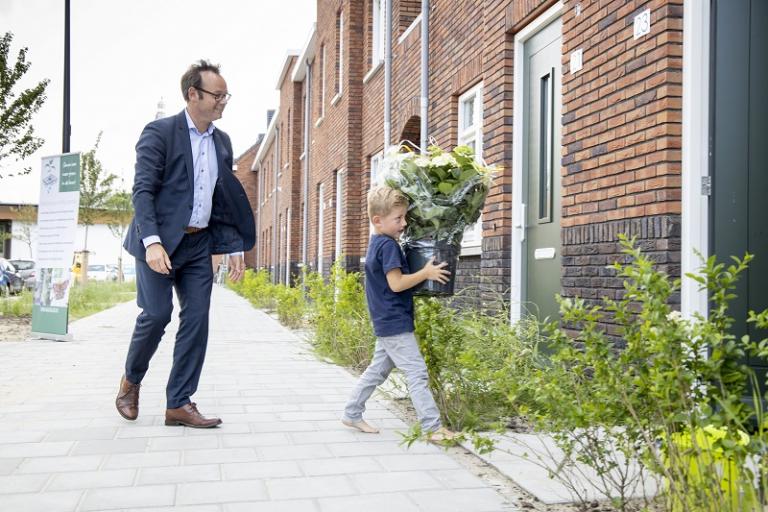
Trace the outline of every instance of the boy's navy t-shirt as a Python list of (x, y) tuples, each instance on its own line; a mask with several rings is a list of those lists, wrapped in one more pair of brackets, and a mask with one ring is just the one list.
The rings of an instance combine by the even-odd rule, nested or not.
[(414, 331), (413, 299), (411, 289), (397, 293), (393, 292), (389, 286), (386, 277), (387, 272), (398, 267), (404, 275), (410, 273), (406, 258), (398, 242), (386, 235), (372, 234), (366, 256), (365, 269), (366, 284), (365, 288), (368, 305), (376, 336), (383, 337)]

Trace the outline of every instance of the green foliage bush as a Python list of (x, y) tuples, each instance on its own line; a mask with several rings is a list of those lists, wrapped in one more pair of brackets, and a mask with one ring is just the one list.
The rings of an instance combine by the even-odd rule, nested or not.
[(300, 288), (286, 286), (282, 284), (275, 286), (274, 293), (276, 300), (276, 306), (278, 317), (281, 323), (293, 329), (297, 329), (303, 326), (305, 317), (307, 310), (307, 306)]
[[(517, 414), (526, 397), (525, 391), (518, 384), (533, 370), (533, 361), (537, 358), (542, 340), (535, 321), (524, 321), (514, 325), (510, 325), (508, 311), (504, 310), (496, 314), (482, 314), (471, 310), (457, 311), (435, 298), (417, 299), (416, 318), (416, 332), (428, 369), (431, 389), (440, 409), (445, 423), (453, 429), (483, 429)], [(516, 400), (507, 400), (513, 391), (516, 395)]]
[(0, 297), (0, 316), (11, 316), (15, 317), (28, 316), (32, 315), (32, 292), (25, 290), (18, 297), (14, 296), (5, 297), (5, 296)]
[(244, 274), (243, 278), (238, 282), (234, 283), (227, 281), (229, 287), (250, 301), (256, 307), (262, 309), (273, 310), (277, 307), (277, 302), (275, 292), (275, 286), (271, 281), (271, 277), (268, 271), (263, 269), (256, 271), (252, 269), (247, 269)]
[[(727, 267), (710, 258), (694, 278), (709, 294), (712, 306), (708, 318), (698, 315), (687, 321), (670, 306), (670, 297), (679, 291), (680, 282), (655, 269), (652, 260), (641, 253), (632, 240), (621, 239), (630, 263), (613, 265), (618, 276), (624, 279), (624, 297), (619, 301), (604, 299), (602, 305), (590, 306), (580, 298), (559, 299), (563, 324), (579, 327), (576, 335), (552, 323), (549, 330), (552, 355), (548, 362), (535, 369), (526, 381), (530, 402), (525, 411), (542, 431), (549, 432), (571, 460), (590, 465), (601, 478), (599, 491), (618, 496), (613, 503), (624, 511), (629, 509), (628, 491), (635, 482), (625, 461), (633, 460), (664, 479), (666, 506), (675, 510), (739, 512), (750, 510), (757, 501), (755, 466), (765, 482), (764, 464), (748, 465), (765, 451), (765, 437), (761, 427), (746, 444), (742, 440), (752, 421), (762, 424), (759, 396), (753, 405), (742, 400), (753, 373), (745, 364), (745, 355), (757, 355), (766, 343), (732, 335), (733, 320), (728, 314), (728, 302), (733, 299), (736, 280), (751, 259), (749, 255)], [(611, 316), (625, 345), (619, 350), (599, 325)], [(730, 461), (738, 471), (724, 488), (722, 484), (722, 461)], [(699, 442), (702, 430), (720, 433), (709, 447)], [(690, 478), (693, 466), (699, 468), (697, 479)], [(668, 440), (689, 438), (688, 444)], [(761, 321), (753, 314), (750, 321)], [(718, 449), (717, 459), (711, 454)]]
[(332, 266), (330, 276), (327, 282), (318, 274), (309, 274), (306, 278), (307, 292), (310, 303), (310, 323), (314, 330), (312, 341), (318, 353), (340, 364), (360, 370), (364, 369), (370, 361), (375, 344), (375, 337), (367, 309), (367, 304), (360, 274), (356, 272), (346, 272), (338, 262)]

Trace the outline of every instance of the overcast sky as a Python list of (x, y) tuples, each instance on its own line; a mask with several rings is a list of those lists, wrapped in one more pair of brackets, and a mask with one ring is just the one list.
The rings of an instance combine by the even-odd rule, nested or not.
[[(164, 98), (166, 115), (176, 114), (184, 107), (179, 84), (181, 75), (193, 61), (203, 57), (221, 65), (221, 72), (233, 96), (217, 126), (231, 135), (235, 157), (256, 142), (257, 134), (266, 131), (266, 109), (278, 108), (279, 96), (275, 88), (288, 50), (301, 50), (307, 41), (316, 14), (316, 0), (71, 0), (71, 151), (89, 151), (101, 130), (103, 134), (97, 155), (107, 170), (124, 178), (126, 189), (132, 185), (135, 156), (134, 146), (144, 125), (154, 119), (160, 97)], [(20, 47), (28, 47), (27, 60), (32, 64), (24, 79), (23, 86), (30, 87), (45, 77), (51, 80), (47, 90), (48, 99), (33, 120), (36, 135), (45, 139), (45, 145), (23, 164), (32, 166), (32, 174), (21, 178), (3, 178), (0, 182), (0, 202), (38, 202), (40, 157), (61, 153), (62, 144), (64, 0), (0, 0), (0, 32), (11, 31), (14, 35), (9, 59), (14, 62)], [(5, 171), (9, 171), (14, 162), (4, 161)]]

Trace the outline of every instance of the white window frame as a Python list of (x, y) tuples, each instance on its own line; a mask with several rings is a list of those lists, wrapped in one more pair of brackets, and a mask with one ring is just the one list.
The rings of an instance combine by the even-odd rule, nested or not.
[(385, 31), (385, 0), (371, 0), (372, 17), (372, 26), (371, 69), (375, 69), (384, 59)]
[(285, 284), (290, 287), (290, 270), (291, 248), (290, 242), (291, 238), (291, 219), (292, 213), (290, 208), (288, 208), (286, 214), (286, 228), (285, 245), (286, 249), (285, 260)]
[(323, 272), (323, 248), (324, 242), (323, 238), (324, 224), (324, 211), (325, 207), (324, 198), (324, 184), (320, 183), (318, 190), (318, 226), (317, 239), (318, 243), (317, 252), (317, 271), (321, 276)]
[(338, 262), (342, 255), (342, 233), (343, 211), (344, 179), (345, 170), (340, 170), (336, 172), (335, 189), (335, 257)]
[[(375, 154), (370, 157), (370, 167), (369, 190), (373, 188), (377, 183), (378, 176), (381, 170), (381, 166), (383, 162), (383, 158), (384, 152), (382, 151)], [(373, 224), (369, 221), (369, 238), (373, 233), (374, 229)], [(366, 217), (367, 215), (367, 206), (366, 208)]]
[(343, 10), (339, 12), (339, 31), (338, 38), (339, 36), (338, 47), (338, 87), (337, 96), (341, 96), (343, 92), (343, 84), (344, 48), (344, 12)]
[[(458, 100), (458, 145), (465, 145), (474, 141), (476, 158), (481, 159), (483, 142), (482, 129), (483, 117), (482, 84), (481, 82), (461, 95)], [(465, 229), (462, 241), (461, 254), (465, 256), (482, 254), (482, 214), (477, 222)], [(464, 112), (464, 105), (470, 101), (474, 101), (473, 119), (467, 128), (462, 128), (467, 125)]]
[(320, 66), (320, 92), (321, 96), (320, 101), (320, 110), (319, 117), (316, 122), (316, 126), (319, 126), (324, 118), (325, 108), (326, 82), (325, 78), (326, 64), (326, 45), (323, 43), (320, 58), (321, 59)]

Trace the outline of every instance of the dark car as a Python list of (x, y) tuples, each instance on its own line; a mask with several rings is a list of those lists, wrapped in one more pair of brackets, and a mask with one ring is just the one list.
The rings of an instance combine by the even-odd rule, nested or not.
[(35, 263), (33, 260), (13, 259), (9, 261), (16, 269), (21, 276), (24, 282), (24, 288), (28, 290), (33, 290), (35, 286), (36, 273), (35, 270)]
[(4, 286), (7, 288), (3, 291), (4, 294), (13, 293), (19, 293), (23, 290), (24, 284), (24, 280), (11, 262), (4, 258), (0, 258), (0, 271), (5, 275), (5, 282)]

